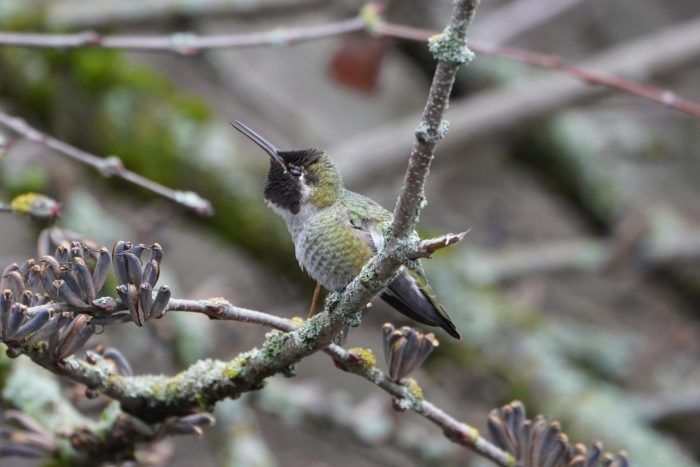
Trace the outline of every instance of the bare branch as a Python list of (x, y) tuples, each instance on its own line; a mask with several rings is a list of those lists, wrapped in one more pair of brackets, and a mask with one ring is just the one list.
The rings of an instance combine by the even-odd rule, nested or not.
[(140, 4), (139, 8), (120, 0), (104, 0), (97, 2), (85, 2), (81, 0), (64, 0), (46, 3), (45, 7), (47, 10), (46, 15), (51, 25), (63, 28), (75, 28), (137, 23), (147, 23), (185, 17), (238, 16), (245, 17), (307, 11), (333, 5), (329, 0), (263, 0), (247, 1), (215, 0), (182, 2), (182, 0), (153, 0)]
[(251, 33), (201, 36), (194, 33), (180, 33), (168, 35), (135, 36), (131, 35), (114, 35), (104, 36), (91, 31), (72, 34), (41, 34), (0, 32), (0, 45), (13, 46), (66, 49), (93, 47), (94, 48), (168, 52), (184, 55), (193, 55), (205, 49), (232, 48), (241, 48), (257, 46), (286, 46), (362, 30), (366, 27), (364, 20), (357, 17), (337, 22), (300, 28), (284, 29), (279, 28), (264, 32), (255, 32)]
[[(207, 49), (291, 45), (365, 30), (369, 33), (394, 38), (423, 42), (435, 35), (435, 31), (381, 21), (378, 6), (371, 3), (365, 6), (358, 17), (320, 25), (240, 34), (204, 35), (189, 32), (166, 35), (135, 36), (131, 35), (101, 35), (92, 31), (70, 34), (19, 33), (0, 32), (0, 46), (7, 46), (66, 49), (81, 48), (95, 48), (168, 52), (189, 56)], [(596, 67), (574, 65), (557, 56), (547, 55), (516, 48), (500, 46), (494, 43), (471, 41), (469, 46), (475, 52), (521, 62), (533, 66), (562, 72), (587, 84), (602, 86), (649, 100), (700, 119), (700, 104), (680, 96), (672, 91), (632, 81), (614, 75), (625, 75), (624, 70), (610, 73), (600, 73), (592, 71)], [(581, 0), (567, 0), (567, 4), (557, 5), (563, 9)], [(550, 8), (546, 14), (552, 14), (557, 11)], [(692, 46), (692, 42), (686, 41), (686, 47)]]
[[(613, 74), (593, 72), (591, 67), (574, 65), (557, 56), (542, 54), (512, 47), (508, 47), (477, 41), (470, 41), (469, 47), (475, 52), (521, 62), (532, 66), (560, 71), (587, 84), (603, 86), (621, 92), (643, 98), (674, 109), (700, 119), (700, 104), (684, 98), (669, 90), (656, 87), (621, 78)], [(378, 29), (383, 35), (410, 40), (421, 41), (428, 40), (435, 32), (421, 29), (383, 22)]]
[(155, 193), (187, 208), (200, 215), (208, 216), (213, 214), (213, 209), (210, 202), (193, 192), (174, 190), (159, 184), (138, 174), (125, 169), (120, 159), (114, 155), (104, 158), (99, 157), (77, 148), (41, 132), (30, 126), (23, 120), (0, 111), (0, 125), (5, 127), (30, 140), (52, 149), (78, 162), (94, 168), (104, 177), (116, 176), (135, 185)]

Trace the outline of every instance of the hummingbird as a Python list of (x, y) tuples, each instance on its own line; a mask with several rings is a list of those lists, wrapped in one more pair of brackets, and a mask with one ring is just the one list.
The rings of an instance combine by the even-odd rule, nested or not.
[[(364, 264), (384, 247), (383, 228), (393, 220), (393, 214), (371, 199), (345, 188), (339, 170), (326, 152), (314, 148), (282, 151), (239, 120), (230, 124), (270, 156), (270, 164), (263, 196), (268, 206), (285, 220), (294, 244), (296, 257), (301, 268), (326, 289), (332, 291), (341, 291), (359, 274)], [(380, 294), (380, 298), (407, 317), (429, 326), (439, 326), (454, 338), (461, 338), (455, 326), (438, 301), (419, 262), (415, 267), (402, 267), (399, 274)]]

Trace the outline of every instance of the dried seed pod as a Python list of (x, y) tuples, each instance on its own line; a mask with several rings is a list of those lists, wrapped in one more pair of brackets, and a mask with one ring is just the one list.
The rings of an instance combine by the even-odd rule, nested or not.
[(27, 275), (27, 284), (29, 289), (36, 292), (45, 290), (42, 282), (40, 274), (42, 266), (35, 264), (29, 271)]
[(14, 303), (10, 310), (10, 314), (7, 326), (3, 331), (4, 333), (4, 338), (7, 340), (11, 340), (15, 335), (19, 329), (25, 317), (26, 306), (19, 303)]
[(111, 257), (109, 252), (105, 247), (99, 249), (95, 256), (95, 266), (92, 277), (94, 286), (96, 293), (100, 291), (103, 287), (110, 269), (111, 261)]
[(159, 278), (160, 271), (160, 267), (158, 262), (154, 260), (149, 260), (146, 264), (144, 268), (143, 275), (143, 281), (151, 286), (151, 288), (155, 286)]
[(127, 312), (123, 313), (113, 313), (108, 316), (100, 317), (93, 317), (91, 321), (94, 325), (102, 325), (106, 326), (110, 325), (127, 323), (132, 321), (131, 314)]
[(103, 357), (112, 361), (120, 373), (125, 376), (132, 376), (133, 372), (132, 368), (130, 364), (126, 358), (118, 349), (114, 348), (109, 348), (104, 351)]
[(19, 266), (15, 263), (6, 269), (0, 279), (0, 290), (4, 290), (8, 289), (12, 291), (14, 297), (19, 298), (26, 288), (24, 277), (19, 270)]
[(77, 292), (71, 288), (65, 280), (56, 280), (53, 284), (54, 289), (61, 300), (66, 302), (72, 307), (81, 310), (89, 309), (92, 306), (89, 304), (84, 302)]
[(138, 293), (139, 299), (139, 306), (143, 313), (145, 320), (146, 321), (150, 320), (154, 299), (153, 298), (153, 292), (152, 288), (150, 284), (144, 281), (139, 287)]
[(47, 323), (52, 313), (48, 310), (40, 310), (39, 312), (22, 324), (12, 337), (12, 339), (17, 340), (21, 340), (26, 338), (31, 334), (36, 332)]
[(142, 244), (139, 244), (133, 245), (130, 251), (136, 256), (140, 259), (142, 259), (143, 252), (147, 250), (147, 249), (146, 245)]
[(4, 339), (10, 318), (10, 313), (13, 303), (13, 293), (9, 290), (4, 290), (0, 297), (0, 330)]
[(433, 333), (425, 334), (418, 330), (407, 326), (396, 329), (391, 323), (385, 323), (383, 327), (383, 344), (385, 359), (389, 368), (388, 371), (390, 378), (395, 381), (399, 381), (421, 366), (427, 357), (439, 344)]
[(70, 247), (70, 252), (72, 257), (74, 258), (78, 258), (78, 257), (84, 260), (85, 258), (85, 247), (82, 242), (78, 241), (72, 241)]
[(54, 357), (58, 360), (62, 360), (80, 349), (94, 333), (94, 326), (90, 321), (88, 316), (80, 314), (76, 317), (63, 329), (59, 331), (59, 338), (56, 346), (52, 350)]
[(211, 414), (205, 413), (198, 413), (175, 419), (169, 419), (164, 424), (164, 434), (178, 435), (179, 434), (194, 434), (200, 437), (203, 435), (203, 427), (211, 426), (215, 423), (215, 419)]
[(56, 258), (52, 256), (47, 255), (40, 258), (40, 264), (50, 267), (51, 271), (54, 275), (59, 275), (61, 266), (60, 262)]
[(145, 319), (143, 312), (139, 305), (139, 296), (138, 289), (132, 284), (122, 284), (116, 288), (118, 294), (122, 302), (128, 309), (130, 313), (132, 321), (139, 327), (143, 326)]
[(151, 307), (150, 319), (157, 319), (161, 318), (164, 314), (168, 304), (171, 297), (171, 291), (168, 286), (162, 285), (159, 289), (156, 295), (152, 308)]
[(32, 258), (28, 258), (19, 268), (20, 273), (26, 278), (29, 273), (29, 272), (34, 265), (35, 267), (36, 261)]
[(81, 291), (81, 287), (78, 282), (76, 277), (71, 273), (71, 268), (67, 265), (62, 265), (60, 271), (58, 279), (64, 280), (73, 291), (79, 296), (80, 296), (82, 301), (86, 301), (82, 297)]
[(56, 276), (59, 272), (60, 267), (54, 271), (53, 267), (47, 263), (42, 260), (42, 264), (40, 265), (39, 274), (40, 280), (44, 291), (49, 294), (50, 297), (55, 300), (58, 298), (57, 294), (53, 286), (54, 281), (57, 280)]
[(37, 306), (45, 305), (51, 301), (50, 297), (46, 294), (44, 293), (34, 293), (31, 305), (32, 307)]
[(161, 246), (159, 243), (155, 243), (150, 246), (150, 249), (152, 253), (152, 258), (150, 258), (158, 263), (162, 262), (163, 255), (163, 251)]
[(28, 307), (31, 306), (33, 301), (34, 295), (31, 291), (27, 290), (25, 290), (21, 295), (19, 299), (19, 302), (24, 305)]
[(65, 264), (69, 262), (71, 257), (70, 245), (66, 241), (57, 246), (56, 250), (54, 255), (57, 261), (61, 264)]
[(90, 271), (87, 265), (83, 259), (79, 257), (72, 258), (73, 259), (71, 272), (80, 287), (80, 295), (86, 303), (91, 304), (96, 297), (96, 288)]
[(138, 256), (128, 251), (121, 253), (124, 258), (126, 266), (127, 271), (128, 283), (135, 285), (140, 285), (143, 279), (142, 264)]
[(118, 241), (114, 246), (112, 252), (112, 258), (113, 266), (117, 279), (118, 284), (124, 284), (128, 283), (129, 279), (126, 263), (126, 258), (122, 256), (122, 252), (129, 250), (131, 247), (131, 243), (122, 241)]

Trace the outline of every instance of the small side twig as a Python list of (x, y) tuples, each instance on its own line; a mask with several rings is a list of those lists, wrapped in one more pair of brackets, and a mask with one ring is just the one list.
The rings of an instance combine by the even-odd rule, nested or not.
[(457, 234), (449, 233), (435, 238), (423, 240), (419, 244), (418, 249), (414, 254), (409, 255), (412, 259), (429, 258), (437, 251), (456, 244), (462, 241), (468, 232), (466, 231)]
[(96, 169), (104, 177), (118, 177), (131, 183), (177, 203), (200, 215), (208, 216), (213, 214), (213, 207), (209, 201), (201, 197), (196, 192), (175, 190), (159, 184), (147, 178), (126, 169), (119, 158), (115, 156), (103, 158), (96, 156), (43, 133), (29, 125), (23, 120), (0, 111), (0, 125), (9, 129), (31, 141), (38, 143), (52, 149), (69, 158)]

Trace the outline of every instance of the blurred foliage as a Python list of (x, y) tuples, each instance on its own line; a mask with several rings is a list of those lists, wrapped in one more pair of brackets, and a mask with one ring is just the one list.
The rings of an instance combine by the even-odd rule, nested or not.
[[(90, 152), (102, 155), (118, 155), (129, 169), (164, 185), (184, 190), (191, 189), (211, 200), (218, 215), (205, 221), (228, 240), (240, 245), (263, 262), (297, 279), (301, 278), (284, 225), (265, 206), (262, 199), (263, 173), (258, 186), (250, 183), (250, 168), (241, 167), (228, 155), (204, 153), (222, 146), (207, 140), (216, 136), (207, 103), (177, 88), (164, 76), (150, 68), (126, 59), (121, 52), (83, 49), (67, 51), (20, 49), (0, 49), (0, 66), (4, 71), (0, 81), (0, 96), (8, 97), (17, 114), (53, 135)], [(49, 179), (42, 170), (12, 168), (12, 176), (4, 178), (7, 192), (14, 194), (30, 191), (46, 191)], [(41, 9), (19, 12), (0, 23), (5, 30), (46, 31)]]

